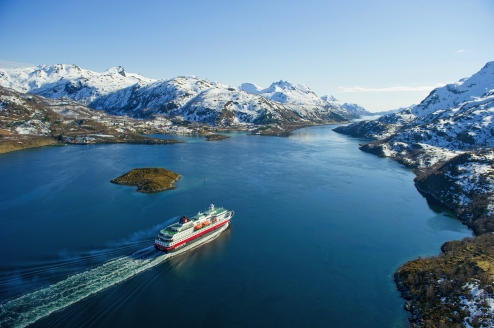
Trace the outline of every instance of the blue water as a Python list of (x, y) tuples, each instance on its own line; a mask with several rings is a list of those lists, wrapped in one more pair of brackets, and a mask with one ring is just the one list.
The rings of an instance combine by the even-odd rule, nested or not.
[[(181, 139), (193, 141), (174, 145), (94, 145), (39, 148), (0, 155), (0, 277), (0, 326), (22, 326), (33, 322), (32, 327), (92, 326), (97, 327), (135, 326), (242, 327), (264, 326), (269, 327), (407, 327), (407, 314), (392, 279), (393, 272), (406, 261), (421, 256), (438, 254), (440, 245), (445, 241), (470, 236), (470, 232), (442, 208), (431, 205), (414, 189), (412, 172), (391, 160), (377, 157), (357, 150), (360, 140), (333, 133), (331, 125), (297, 130), (288, 138), (250, 136), (244, 133), (233, 134), (230, 139), (206, 143), (202, 138)], [(159, 229), (182, 215), (192, 215), (212, 204), (236, 211), (231, 226), (217, 238), (199, 248), (170, 259), (149, 247)], [(109, 181), (134, 167), (163, 166), (182, 175), (176, 189), (156, 194), (140, 194), (132, 187), (113, 185)]]

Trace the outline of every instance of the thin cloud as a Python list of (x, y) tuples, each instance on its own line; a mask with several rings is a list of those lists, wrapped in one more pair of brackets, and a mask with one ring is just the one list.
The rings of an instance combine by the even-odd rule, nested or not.
[(37, 65), (27, 63), (15, 62), (2, 59), (0, 59), (0, 68), (15, 68), (28, 67), (35, 66)]
[(438, 87), (444, 86), (444, 84), (438, 84), (434, 86), (423, 86), (413, 87), (399, 86), (379, 88), (369, 88), (356, 86), (354, 87), (339, 87), (341, 92), (425, 92), (430, 91)]
[(463, 53), (466, 51), (464, 49), (460, 49), (458, 50), (454, 51), (457, 53)]

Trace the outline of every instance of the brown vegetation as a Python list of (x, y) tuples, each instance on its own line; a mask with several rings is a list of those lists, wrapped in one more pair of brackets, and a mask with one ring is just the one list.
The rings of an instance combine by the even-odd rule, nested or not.
[(111, 183), (120, 184), (138, 187), (137, 192), (152, 193), (176, 188), (175, 184), (181, 177), (181, 175), (163, 168), (136, 168), (121, 176), (110, 181)]
[[(412, 327), (462, 327), (463, 318), (469, 315), (460, 303), (460, 296), (471, 298), (470, 294), (463, 288), (466, 283), (475, 281), (480, 287), (490, 294), (493, 294), (492, 277), (494, 270), (494, 235), (486, 234), (475, 238), (466, 238), (461, 241), (454, 241), (446, 242), (440, 249), (444, 252), (436, 257), (421, 258), (408, 262), (398, 269), (395, 275), (395, 280), (403, 298), (408, 301), (404, 308), (412, 312), (412, 316), (409, 320)], [(474, 319), (471, 324), (475, 327), (481, 327), (482, 321), (494, 319), (491, 315), (487, 314)]]
[(21, 135), (17, 135), (13, 136), (11, 135), (9, 136), (4, 136), (0, 138), (0, 154), (29, 148), (38, 147), (58, 144), (57, 140), (51, 137), (41, 136)]

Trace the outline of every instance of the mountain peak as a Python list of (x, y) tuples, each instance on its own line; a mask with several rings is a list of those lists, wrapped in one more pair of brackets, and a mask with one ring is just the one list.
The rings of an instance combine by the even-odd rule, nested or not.
[(277, 86), (283, 89), (288, 88), (294, 88), (294, 86), (291, 82), (281, 80), (277, 82), (273, 82), (271, 85), (271, 87), (273, 87)]
[(491, 62), (487, 62), (484, 66), (478, 73), (478, 74), (483, 75), (490, 74), (494, 74), (494, 61), (489, 61)]
[(111, 75), (118, 74), (124, 77), (126, 77), (127, 76), (125, 70), (122, 66), (115, 66), (110, 68), (107, 71), (105, 71)]
[(445, 85), (445, 86), (436, 88), (418, 105), (412, 109), (412, 113), (417, 116), (425, 116), (438, 110), (446, 110), (457, 107), (465, 102), (478, 97), (481, 97), (494, 89), (494, 61), (486, 63), (483, 68), (476, 73), (469, 77), (461, 79), (457, 82)]
[(239, 89), (250, 94), (258, 95), (259, 94), (262, 92), (263, 88), (253, 83), (242, 83), (239, 87)]
[(320, 98), (323, 100), (329, 102), (338, 102), (338, 98), (337, 100), (334, 96), (330, 95), (325, 95)]

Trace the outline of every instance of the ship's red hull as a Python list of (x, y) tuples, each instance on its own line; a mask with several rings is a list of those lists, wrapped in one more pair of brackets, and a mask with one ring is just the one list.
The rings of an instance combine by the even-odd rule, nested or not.
[(162, 245), (155, 243), (154, 246), (157, 250), (163, 251), (166, 253), (171, 253), (179, 250), (179, 249), (187, 244), (191, 244), (197, 242), (204, 237), (212, 233), (219, 228), (223, 226), (229, 222), (229, 220), (225, 220), (227, 221), (222, 222), (219, 224), (204, 230), (197, 234), (174, 245), (170, 247), (166, 247)]

